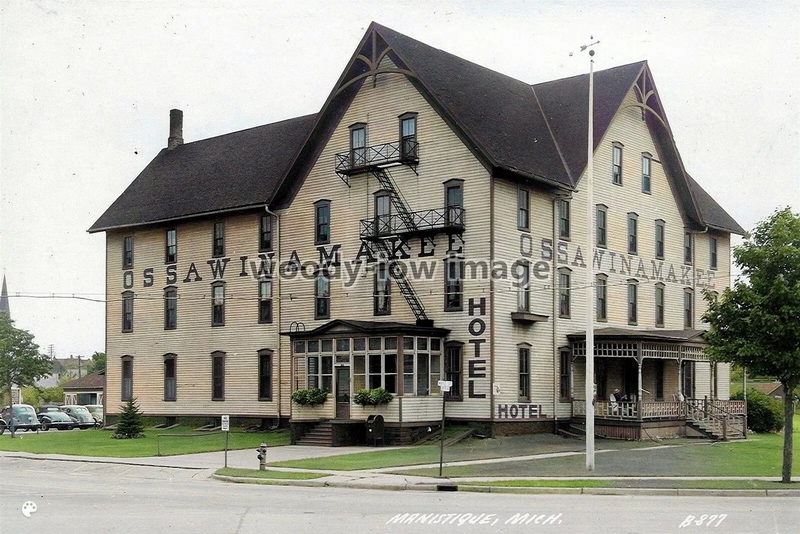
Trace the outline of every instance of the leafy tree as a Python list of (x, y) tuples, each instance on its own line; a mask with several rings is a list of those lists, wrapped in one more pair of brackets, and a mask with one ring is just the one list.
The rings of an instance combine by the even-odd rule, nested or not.
[[(5, 313), (0, 313), (0, 388), (11, 396), (11, 388), (14, 384), (22, 388), (31, 386), (38, 380), (50, 374), (52, 370), (53, 363), (50, 357), (40, 353), (38, 345), (33, 342), (34, 336), (27, 331), (14, 327), (14, 321)], [(14, 438), (13, 425), (11, 429)]]
[(717, 361), (729, 361), (744, 366), (755, 375), (775, 376), (781, 383), (785, 392), (784, 401), (784, 444), (782, 474), (782, 483), (791, 482), (794, 405), (790, 394), (800, 383), (800, 276), (800, 217), (788, 208), (778, 211), (757, 225), (755, 229), (733, 253), (735, 262), (741, 267), (744, 278), (737, 280), (733, 287), (726, 289), (718, 299), (711, 294), (705, 294), (710, 306), (703, 318), (710, 323), (711, 328), (707, 335), (710, 356)]
[(119, 439), (129, 439), (143, 437), (144, 425), (142, 419), (142, 415), (135, 398), (131, 398), (124, 406), (118, 418), (115, 432), (112, 437)]
[(43, 387), (33, 386), (24, 388), (22, 394), (25, 403), (31, 405), (38, 410), (39, 407), (44, 404), (59, 404), (64, 402), (64, 390), (60, 387), (53, 387), (41, 388)]
[[(784, 427), (782, 408), (781, 402), (777, 399), (769, 396), (754, 388), (750, 388), (747, 393), (746, 406), (747, 404), (747, 426), (756, 433), (774, 432), (778, 432)], [(744, 400), (744, 394), (740, 392), (731, 396), (731, 399), (740, 400)]]
[(99, 352), (94, 352), (91, 362), (88, 367), (87, 373), (93, 373), (103, 371), (105, 371), (106, 365), (106, 354)]

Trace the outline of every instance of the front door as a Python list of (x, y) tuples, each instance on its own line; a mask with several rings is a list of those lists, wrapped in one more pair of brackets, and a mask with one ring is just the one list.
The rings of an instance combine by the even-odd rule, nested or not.
[(350, 366), (338, 366), (336, 369), (336, 419), (350, 419)]

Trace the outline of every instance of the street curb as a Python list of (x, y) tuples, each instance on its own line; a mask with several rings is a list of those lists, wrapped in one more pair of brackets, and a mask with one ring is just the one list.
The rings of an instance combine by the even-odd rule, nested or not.
[(458, 485), (458, 491), (482, 493), (529, 494), (573, 494), (596, 495), (635, 495), (658, 496), (708, 496), (731, 497), (800, 497), (800, 490), (740, 489), (723, 490), (719, 489), (690, 489), (668, 488), (630, 488), (594, 487), (580, 488), (558, 487), (523, 487)]
[(11, 454), (0, 454), (0, 458), (12, 458), (42, 461), (56, 461), (65, 462), (88, 463), (106, 464), (130, 466), (147, 467), (190, 470), (199, 471), (213, 469), (217, 468), (203, 467), (181, 466), (135, 462), (116, 461), (112, 460), (80, 458), (59, 458), (32, 456), (17, 455)]
[(402, 484), (376, 484), (364, 483), (357, 481), (325, 481), (324, 479), (329, 477), (322, 477), (318, 479), (299, 480), (285, 479), (274, 479), (250, 477), (236, 477), (224, 475), (212, 474), (210, 478), (226, 482), (236, 483), (270, 485), (300, 486), (311, 487), (323, 487), (357, 489), (371, 489), (391, 491), (437, 491), (437, 484), (416, 484), (412, 485)]

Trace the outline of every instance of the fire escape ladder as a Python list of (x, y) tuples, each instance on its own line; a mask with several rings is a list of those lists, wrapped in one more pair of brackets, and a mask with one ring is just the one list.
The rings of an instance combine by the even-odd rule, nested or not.
[(384, 168), (375, 168), (371, 170), (383, 189), (390, 193), (390, 198), (393, 208), (402, 221), (407, 231), (415, 231), (417, 226), (413, 214), (409, 210), (406, 202), (399, 190), (396, 186), (388, 170)]
[(400, 292), (404, 297), (415, 316), (418, 325), (424, 325), (429, 326), (433, 324), (426, 315), (424, 306), (415, 291), (411, 283), (406, 276), (404, 271), (396, 259), (392, 259), (392, 254), (384, 239), (378, 239), (374, 241), (376, 257), (381, 258), (382, 255), (388, 263), (388, 270), (390, 275), (395, 281)]

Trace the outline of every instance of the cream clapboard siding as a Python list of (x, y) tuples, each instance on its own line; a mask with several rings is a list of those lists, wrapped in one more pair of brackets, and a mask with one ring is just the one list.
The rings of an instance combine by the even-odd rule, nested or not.
[[(331, 245), (341, 245), (342, 267), (355, 259), (360, 247), (359, 220), (374, 216), (374, 194), (381, 187), (371, 174), (352, 175), (349, 189), (334, 173), (334, 155), (349, 150), (349, 126), (358, 122), (367, 123), (367, 146), (398, 141), (399, 114), (416, 111), (420, 162), (415, 173), (406, 166), (390, 168), (390, 172), (411, 211), (444, 208), (444, 182), (451, 179), (464, 179), (464, 203), (466, 214), (464, 254), (467, 259), (489, 257), (489, 174), (407, 79), (401, 74), (382, 74), (373, 88), (372, 79), (365, 82), (349, 107), (289, 208), (281, 212), (281, 256), (286, 261), (295, 250), (302, 262), (318, 262), (320, 258), (314, 239), (314, 202), (323, 199), (331, 200)], [(417, 258), (420, 251), (420, 238), (409, 239), (411, 259), (432, 264), (436, 268), (434, 280), (414, 280), (413, 285), (435, 326), (451, 329), (449, 339), (464, 341), (463, 372), (464, 401), (448, 403), (448, 417), (487, 418), (491, 416), (488, 399), (490, 393), (489, 362), (489, 288), (487, 280), (465, 281), (465, 299), (486, 297), (486, 315), (482, 317), (487, 326), (481, 351), (487, 361), (487, 378), (476, 381), (475, 393), (485, 395), (487, 399), (469, 399), (467, 387), (468, 363), (471, 357), (468, 328), (470, 320), (466, 304), (461, 312), (444, 312), (444, 260), (448, 247), (447, 235), (440, 234), (435, 237), (435, 255), (427, 258)], [(391, 284), (391, 315), (374, 317), (372, 304), (373, 270), (365, 271), (362, 265), (356, 283), (348, 288), (334, 278), (331, 283), (331, 320), (336, 318), (414, 323), (415, 318), (395, 283)], [(284, 280), (280, 294), (282, 304), (281, 331), (288, 331), (293, 322), (302, 322), (308, 331), (325, 323), (328, 319), (314, 320), (314, 283), (311, 276)], [(439, 398), (430, 396), (403, 408), (403, 421), (429, 420), (428, 402), (440, 407)], [(283, 360), (281, 390), (284, 400), (282, 414), (288, 414), (290, 387), (288, 358)], [(284, 355), (290, 354), (289, 340), (284, 336), (281, 348)], [(358, 407), (353, 405), (352, 414), (358, 414)]]
[[(178, 245), (177, 281), (178, 297), (177, 330), (164, 330), (163, 290), (168, 284), (164, 256), (166, 226), (107, 233), (107, 348), (108, 352), (107, 407), (109, 414), (117, 413), (120, 402), (120, 358), (125, 355), (133, 356), (133, 392), (144, 413), (168, 415), (250, 415), (273, 417), (278, 415), (277, 379), (279, 338), (277, 324), (258, 324), (258, 283), (252, 276), (241, 276), (240, 256), (248, 256), (256, 262), (258, 251), (259, 213), (225, 216), (226, 257), (230, 259), (222, 279), (226, 282), (225, 327), (211, 327), (211, 284), (214, 280), (210, 267), (213, 220), (198, 220), (177, 225)], [(121, 333), (121, 295), (123, 291), (122, 242), (126, 235), (134, 236), (134, 328), (132, 333)], [(273, 401), (258, 401), (258, 352), (261, 348), (273, 350)], [(225, 402), (211, 400), (211, 353), (215, 351), (225, 351)], [(163, 401), (163, 356), (168, 353), (176, 353), (177, 402)], [(202, 281), (184, 282), (191, 263), (195, 264)], [(154, 285), (145, 288), (143, 270), (153, 267)]]

